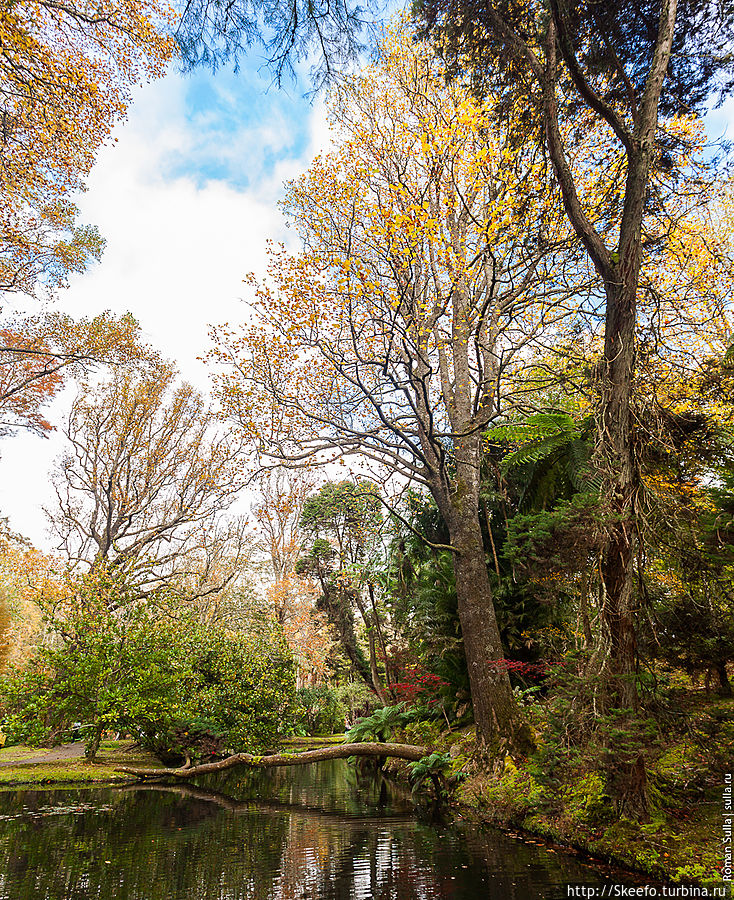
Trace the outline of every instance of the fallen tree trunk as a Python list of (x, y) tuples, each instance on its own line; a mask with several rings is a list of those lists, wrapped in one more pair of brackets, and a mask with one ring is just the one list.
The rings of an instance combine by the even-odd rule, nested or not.
[(241, 765), (259, 768), (290, 766), (343, 758), (352, 756), (373, 757), (390, 757), (416, 762), (428, 754), (426, 748), (416, 745), (370, 742), (337, 745), (293, 754), (280, 753), (264, 756), (259, 756), (246, 753), (238, 753), (216, 762), (177, 768), (139, 769), (127, 767), (119, 767), (114, 770), (141, 778), (157, 778), (171, 776), (182, 779), (186, 779), (221, 771)]

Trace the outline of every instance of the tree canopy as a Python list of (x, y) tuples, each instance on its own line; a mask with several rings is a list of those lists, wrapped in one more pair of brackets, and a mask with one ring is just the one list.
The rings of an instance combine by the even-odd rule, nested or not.
[(202, 396), (186, 383), (176, 384), (173, 368), (161, 362), (151, 374), (119, 371), (109, 381), (82, 388), (72, 407), (65, 431), (71, 447), (60, 461), (55, 481), (58, 506), (48, 514), (70, 564), (84, 569), (102, 564), (120, 568), (143, 595), (169, 582), (195, 597), (219, 590), (233, 578), (245, 541), (240, 524), (221, 520), (238, 491), (239, 448), (237, 441), (222, 433)]
[(174, 50), (169, 34), (173, 13), (167, 5), (146, 0), (125, 0), (121, 3), (58, 3), (41, 0), (22, 0), (5, 8), (0, 19), (0, 134), (0, 290), (31, 293), (64, 285), (69, 273), (81, 271), (102, 252), (102, 240), (94, 227), (76, 225), (75, 191), (81, 191), (99, 149), (111, 139), (112, 126), (124, 116), (134, 84), (161, 75)]
[(141, 342), (138, 323), (128, 314), (117, 318), (107, 311), (91, 319), (75, 320), (63, 313), (50, 313), (43, 316), (10, 318), (0, 327), (0, 434), (22, 428), (43, 435), (55, 427), (46, 420), (44, 407), (57, 395), (71, 377), (85, 376), (99, 366), (108, 366), (119, 370), (127, 366), (145, 367), (154, 362), (155, 354)]

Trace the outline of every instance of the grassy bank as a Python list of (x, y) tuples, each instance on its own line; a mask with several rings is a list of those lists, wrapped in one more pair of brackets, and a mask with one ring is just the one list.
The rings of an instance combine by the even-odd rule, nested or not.
[(18, 745), (0, 749), (0, 782), (0, 786), (64, 783), (105, 783), (132, 780), (131, 777), (115, 771), (116, 766), (124, 765), (154, 768), (161, 767), (161, 763), (153, 756), (137, 748), (132, 748), (129, 741), (103, 741), (95, 760), (90, 762), (83, 757), (46, 761), (34, 761), (33, 757), (43, 754), (43, 748), (34, 748)]
[(543, 730), (538, 731), (539, 752), (526, 759), (509, 759), (492, 773), (478, 758), (473, 729), (438, 734), (427, 722), (409, 726), (398, 738), (426, 745), (432, 750), (450, 753), (453, 773), (461, 779), (451, 801), (463, 817), (511, 830), (519, 830), (586, 852), (595, 858), (645, 874), (656, 880), (722, 886), (724, 773), (734, 771), (734, 698), (708, 697), (701, 691), (690, 691), (680, 698), (688, 715), (688, 726), (677, 733), (659, 734), (648, 756), (649, 816), (643, 823), (616, 814), (597, 767), (580, 758), (554, 767), (549, 761)]
[[(118, 766), (127, 766), (135, 768), (162, 768), (163, 764), (156, 758), (131, 744), (130, 740), (118, 741), (103, 741), (94, 761), (90, 762), (82, 756), (51, 761), (39, 761), (33, 758), (49, 754), (48, 748), (32, 747), (21, 745), (0, 748), (0, 787), (26, 784), (103, 783), (135, 780), (131, 776), (115, 771)], [(291, 737), (284, 742), (285, 749), (297, 752), (342, 743), (344, 734), (313, 737)]]

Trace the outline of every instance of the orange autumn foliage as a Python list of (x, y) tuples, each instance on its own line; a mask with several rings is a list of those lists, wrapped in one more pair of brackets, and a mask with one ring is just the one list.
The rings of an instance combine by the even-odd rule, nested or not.
[(23, 0), (1, 6), (0, 20), (0, 290), (31, 293), (44, 285), (51, 289), (64, 283), (69, 273), (83, 270), (89, 260), (100, 255), (103, 243), (94, 228), (76, 226), (73, 193), (81, 189), (99, 150), (110, 138), (112, 127), (125, 115), (133, 85), (162, 75), (175, 47), (169, 33), (174, 13), (167, 3), (150, 0), (52, 2), (48, 0)]
[(318, 587), (310, 580), (291, 574), (287, 574), (267, 588), (267, 599), (282, 630), (297, 666), (297, 677), (299, 685), (321, 683), (327, 676), (327, 659), (334, 643), (330, 634), (329, 626), (323, 614), (318, 611), (315, 605), (320, 593)]
[(43, 554), (24, 540), (4, 529), (0, 535), (0, 671), (10, 665), (21, 662), (32, 650), (36, 643), (42, 624), (42, 608), (48, 604), (56, 604), (66, 593), (60, 566), (57, 561)]
[(129, 314), (117, 318), (107, 311), (91, 319), (75, 320), (66, 315), (58, 314), (9, 320), (0, 327), (0, 433), (20, 427), (43, 435), (54, 428), (45, 417), (43, 407), (55, 397), (70, 377), (83, 375), (100, 365), (144, 364), (155, 357), (141, 341), (138, 324)]

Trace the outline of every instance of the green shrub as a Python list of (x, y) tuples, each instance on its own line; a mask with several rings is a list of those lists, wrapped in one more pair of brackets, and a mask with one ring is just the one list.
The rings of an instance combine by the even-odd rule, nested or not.
[(516, 822), (520, 822), (528, 815), (536, 811), (543, 805), (545, 797), (544, 789), (527, 770), (519, 769), (508, 755), (500, 778), (491, 780), (484, 789), (481, 799), (499, 819)]
[(97, 593), (89, 575), (79, 602), (61, 618), (49, 617), (48, 626), (55, 635), (53, 643), (42, 646), (24, 668), (0, 678), (0, 714), (9, 740), (30, 743), (59, 742), (70, 736), (71, 723), (83, 722), (88, 757), (94, 758), (104, 730), (124, 731), (168, 763), (188, 756), (194, 759), (228, 750), (261, 750), (271, 745), (289, 725), (294, 685), (294, 665), (283, 639), (276, 634), (246, 636), (203, 625), (188, 613), (162, 616), (159, 609), (137, 603), (111, 613), (109, 599), (115, 585), (108, 573), (95, 576), (103, 583)]
[(343, 732), (345, 728), (345, 712), (344, 707), (337, 693), (327, 685), (322, 685), (313, 687), (304, 687), (297, 690), (294, 697), (293, 720), (294, 732), (305, 735), (323, 735)]
[(362, 682), (346, 682), (333, 688), (334, 695), (344, 708), (346, 723), (353, 723), (355, 719), (372, 711), (378, 702), (376, 695)]
[(405, 739), (407, 743), (416, 744), (420, 746), (430, 747), (434, 746), (437, 742), (441, 733), (440, 722), (421, 720), (407, 723), (404, 728)]
[(270, 748), (284, 732), (290, 730), (295, 686), (294, 664), (285, 642), (276, 632), (250, 635), (227, 632), (221, 629), (200, 626), (190, 629), (185, 638), (191, 691), (188, 697), (180, 699), (179, 714), (193, 724), (199, 722), (223, 736), (226, 749), (236, 752), (247, 750), (254, 751)]
[(613, 812), (610, 798), (606, 792), (604, 782), (601, 776), (596, 773), (589, 773), (572, 782), (564, 793), (564, 798), (566, 809), (572, 821), (577, 824), (590, 825), (596, 825), (611, 821)]

